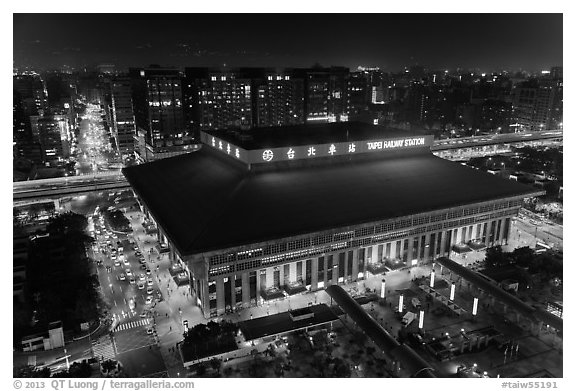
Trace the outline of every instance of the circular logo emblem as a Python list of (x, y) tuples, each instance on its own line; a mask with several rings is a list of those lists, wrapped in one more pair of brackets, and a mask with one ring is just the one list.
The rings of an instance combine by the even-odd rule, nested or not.
[(271, 161), (273, 158), (273, 152), (270, 150), (265, 150), (262, 155), (263, 160), (266, 161)]

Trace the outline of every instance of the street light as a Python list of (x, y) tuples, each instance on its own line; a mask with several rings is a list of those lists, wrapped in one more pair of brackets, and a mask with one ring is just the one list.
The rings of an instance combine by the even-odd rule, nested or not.
[(475, 316), (477, 315), (478, 303), (478, 298), (475, 297), (474, 299), (473, 306), (472, 315)]

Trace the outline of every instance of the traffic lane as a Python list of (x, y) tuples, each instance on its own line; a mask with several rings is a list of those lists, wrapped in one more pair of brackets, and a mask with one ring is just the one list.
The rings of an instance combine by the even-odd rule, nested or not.
[(516, 220), (516, 224), (517, 228), (524, 231), (532, 236), (536, 235), (537, 239), (546, 240), (557, 243), (563, 240), (562, 230), (560, 227), (544, 223), (540, 224), (535, 224), (529, 221), (527, 222), (520, 219)]
[(160, 377), (167, 376), (167, 369), (160, 350), (157, 346), (152, 346), (148, 347), (143, 347), (126, 352), (117, 355), (117, 359), (123, 363), (124, 369), (127, 375), (131, 377)]

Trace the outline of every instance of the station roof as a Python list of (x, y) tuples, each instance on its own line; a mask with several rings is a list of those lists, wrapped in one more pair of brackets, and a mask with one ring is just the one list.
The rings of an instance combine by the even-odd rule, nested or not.
[(228, 157), (205, 147), (196, 152), (125, 168), (123, 172), (132, 187), (182, 256), (272, 240), (342, 227), (346, 227), (413, 214), (485, 201), (532, 195), (538, 192), (531, 187), (507, 180), (436, 157), (430, 153), (384, 157), (279, 168), (272, 170), (252, 171)]
[(291, 145), (293, 146), (367, 140), (379, 138), (388, 139), (428, 134), (423, 131), (410, 131), (386, 128), (386, 127), (357, 122), (339, 122), (337, 123), (329, 123), (257, 128), (240, 132), (228, 130), (210, 130), (208, 133), (248, 150), (254, 149), (275, 148)]
[(238, 323), (241, 330), (246, 340), (248, 341), (269, 336), (277, 335), (305, 328), (319, 325), (338, 320), (339, 319), (330, 308), (325, 304), (320, 304), (309, 307), (304, 307), (312, 313), (313, 317), (297, 320), (292, 319), (289, 312), (283, 312), (276, 314), (244, 321)]

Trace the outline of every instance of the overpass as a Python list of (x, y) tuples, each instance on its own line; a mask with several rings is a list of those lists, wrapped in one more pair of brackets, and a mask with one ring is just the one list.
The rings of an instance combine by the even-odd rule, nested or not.
[(563, 130), (550, 130), (548, 131), (530, 132), (508, 133), (483, 136), (478, 136), (439, 140), (435, 140), (431, 150), (432, 152), (443, 151), (453, 149), (459, 149), (505, 144), (513, 144), (537, 141), (563, 139)]
[[(128, 188), (128, 184), (120, 170), (99, 172), (89, 175), (43, 179), (17, 182), (13, 182), (13, 200), (20, 205), (48, 199), (54, 199), (65, 196), (72, 196), (92, 191), (113, 190)], [(550, 130), (550, 131), (501, 134), (452, 139), (436, 140), (431, 148), (432, 152), (442, 157), (442, 153), (449, 153), (454, 151), (491, 146), (518, 144), (529, 142), (561, 140), (563, 136), (562, 130)]]
[(129, 184), (120, 171), (107, 171), (90, 175), (67, 177), (52, 178), (18, 182), (13, 182), (13, 198), (14, 206), (19, 206), (43, 200), (57, 199), (66, 196), (72, 196), (88, 192), (129, 188)]
[(508, 153), (512, 152), (512, 146), (520, 147), (526, 145), (554, 145), (562, 142), (564, 133), (560, 130), (550, 130), (550, 131), (501, 134), (451, 139), (435, 140), (431, 150), (435, 155), (448, 160), (467, 160), (473, 157), (481, 157)]

